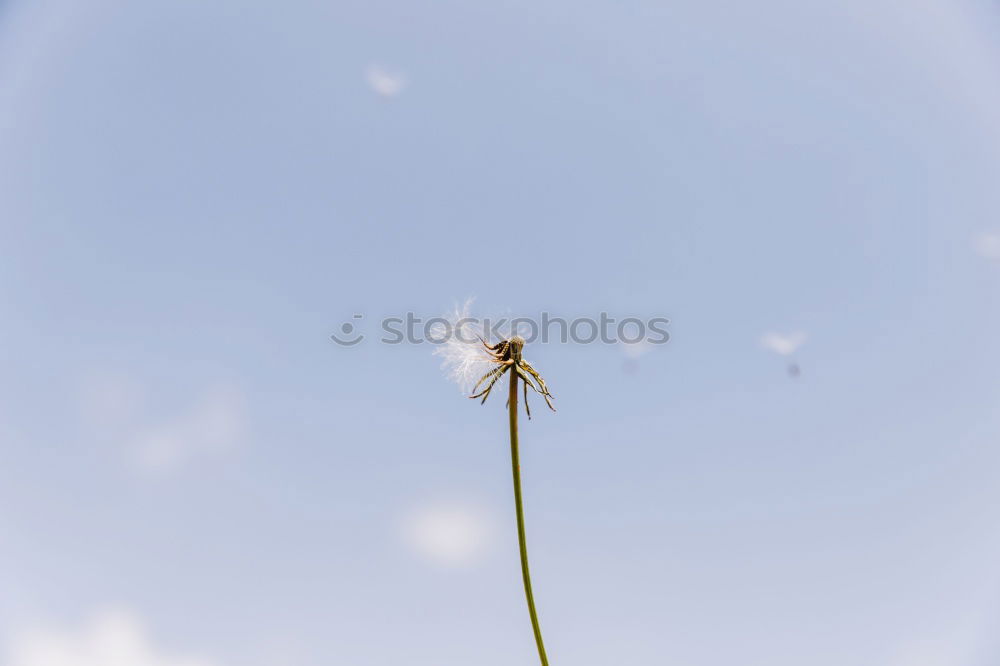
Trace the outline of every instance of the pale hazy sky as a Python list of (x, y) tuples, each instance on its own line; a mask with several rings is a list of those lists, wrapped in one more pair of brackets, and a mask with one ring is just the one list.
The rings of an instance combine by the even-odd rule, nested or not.
[(0, 12), (0, 666), (510, 666), (535, 660), (518, 570), (502, 398), (480, 407), (455, 392), (426, 346), (335, 346), (327, 336), (358, 312), (362, 329), (377, 336), (377, 319), (410, 311), (434, 317), (471, 295), (482, 313), (669, 316), (672, 342), (646, 351), (598, 345), (533, 345), (525, 352), (551, 385), (559, 408), (522, 425), (525, 498), (536, 595), (553, 665), (802, 666), (993, 666), (1000, 658), (1000, 415), (1000, 300), (1000, 17), (994, 3), (965, 1), (498, 3), (439, 2), (7, 0)]

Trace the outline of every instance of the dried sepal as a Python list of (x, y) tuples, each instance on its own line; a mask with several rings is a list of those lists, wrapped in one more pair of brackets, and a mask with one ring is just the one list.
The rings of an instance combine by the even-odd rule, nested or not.
[[(476, 399), (481, 398), (481, 404), (485, 402), (493, 387), (506, 372), (512, 368), (516, 376), (524, 382), (524, 397), (525, 407), (529, 420), (531, 415), (527, 397), (529, 387), (535, 392), (542, 395), (547, 405), (552, 411), (556, 411), (551, 401), (553, 397), (542, 377), (522, 356), (524, 340), (519, 335), (509, 339), (499, 341), (496, 345), (491, 345), (484, 339), (480, 337), (483, 346), (493, 362), (499, 365), (485, 373), (476, 383), (471, 390), (470, 399)], [(476, 394), (476, 390), (485, 383), (486, 387)]]

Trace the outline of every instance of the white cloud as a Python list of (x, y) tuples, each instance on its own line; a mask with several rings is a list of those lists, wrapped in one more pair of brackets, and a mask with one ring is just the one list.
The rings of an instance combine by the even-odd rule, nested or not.
[(13, 636), (4, 661), (5, 666), (217, 666), (217, 662), (203, 657), (166, 655), (153, 648), (142, 621), (134, 614), (125, 610), (105, 610), (95, 614), (81, 629), (73, 630), (46, 628), (29, 630)]
[(402, 536), (409, 547), (418, 555), (438, 565), (452, 567), (464, 567), (475, 563), (485, 552), (493, 534), (493, 523), (487, 512), (470, 504), (455, 502), (436, 502), (417, 506), (411, 509), (404, 518), (402, 525)]
[(976, 252), (981, 256), (988, 259), (996, 261), (1000, 261), (1000, 232), (987, 232), (981, 234), (975, 238), (974, 244)]
[(242, 395), (233, 389), (225, 388), (215, 388), (207, 392), (188, 410), (156, 426), (139, 429), (131, 439), (129, 448), (139, 465), (145, 469), (157, 471), (169, 471), (199, 456), (216, 454), (231, 450), (246, 433), (246, 411)]
[(780, 355), (787, 356), (793, 354), (806, 341), (807, 337), (805, 333), (800, 331), (796, 331), (788, 334), (782, 334), (770, 332), (762, 336), (760, 343), (763, 347)]
[(961, 633), (952, 632), (952, 635), (929, 637), (925, 636), (905, 643), (897, 647), (897, 652), (890, 661), (891, 666), (961, 666), (976, 663), (974, 658), (978, 644), (976, 637), (969, 631)]
[(370, 88), (380, 96), (388, 98), (394, 97), (400, 94), (408, 83), (402, 74), (390, 71), (377, 64), (372, 64), (367, 67), (366, 72), (366, 79)]

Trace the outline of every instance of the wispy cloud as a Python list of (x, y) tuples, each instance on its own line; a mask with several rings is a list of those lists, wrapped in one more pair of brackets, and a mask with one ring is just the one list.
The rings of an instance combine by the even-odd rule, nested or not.
[(203, 657), (187, 656), (168, 656), (156, 649), (151, 642), (143, 622), (132, 612), (125, 610), (105, 610), (94, 614), (82, 628), (71, 630), (60, 628), (40, 628), (17, 633), (13, 636), (3, 663), (7, 666), (218, 666), (218, 662)]
[(792, 354), (805, 343), (807, 336), (803, 331), (790, 332), (792, 333), (783, 334), (772, 332), (767, 333), (762, 336), (760, 343), (764, 348), (783, 356), (788, 356)]
[(234, 389), (218, 387), (206, 392), (186, 410), (159, 424), (138, 430), (130, 441), (129, 448), (137, 463), (144, 469), (155, 471), (169, 471), (197, 457), (222, 453), (232, 449), (246, 433), (246, 410), (242, 394)]
[(974, 246), (976, 253), (985, 258), (995, 261), (1000, 261), (1000, 232), (986, 232), (978, 235), (974, 240)]
[(400, 73), (391, 71), (377, 64), (371, 64), (366, 69), (366, 79), (370, 88), (377, 94), (386, 98), (391, 98), (397, 96), (404, 90), (407, 85), (407, 79)]
[(243, 393), (233, 386), (211, 385), (192, 391), (193, 397), (188, 404), (172, 412), (161, 409), (152, 409), (145, 386), (135, 378), (122, 373), (103, 373), (89, 378), (83, 383), (78, 406), (82, 426), (90, 436), (118, 447), (133, 464), (146, 471), (172, 471), (196, 459), (220, 454), (234, 449), (248, 433), (247, 410)]
[(470, 503), (453, 501), (422, 504), (411, 508), (404, 517), (401, 527), (402, 537), (414, 553), (435, 564), (448, 567), (465, 567), (473, 564), (483, 556), (491, 540), (493, 532), (493, 522), (488, 512)]

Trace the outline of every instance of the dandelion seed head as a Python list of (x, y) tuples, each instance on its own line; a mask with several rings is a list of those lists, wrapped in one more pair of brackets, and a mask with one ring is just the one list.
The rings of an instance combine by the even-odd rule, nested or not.
[(480, 377), (493, 367), (491, 358), (480, 340), (489, 338), (482, 321), (471, 318), (471, 306), (473, 299), (469, 298), (462, 305), (457, 305), (450, 314), (444, 317), (448, 323), (439, 323), (432, 327), (431, 334), (435, 340), (444, 340), (438, 344), (433, 353), (442, 358), (442, 368), (448, 378), (456, 383), (463, 392), (468, 392)]

